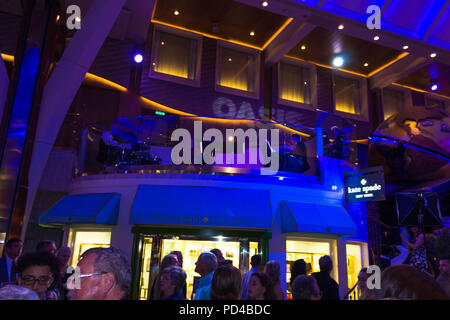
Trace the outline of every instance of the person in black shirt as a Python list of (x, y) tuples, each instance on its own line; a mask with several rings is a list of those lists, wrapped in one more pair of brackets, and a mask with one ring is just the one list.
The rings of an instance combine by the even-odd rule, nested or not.
[(334, 279), (329, 276), (332, 270), (332, 261), (329, 255), (320, 257), (319, 262), (320, 272), (313, 273), (312, 276), (314, 276), (316, 280), (322, 294), (322, 300), (340, 300), (339, 287), (337, 283)]

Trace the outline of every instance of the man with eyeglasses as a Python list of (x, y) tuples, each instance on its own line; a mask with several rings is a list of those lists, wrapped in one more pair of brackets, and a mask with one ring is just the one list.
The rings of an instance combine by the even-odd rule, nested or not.
[(58, 273), (58, 264), (56, 258), (51, 255), (43, 253), (34, 252), (32, 253), (26, 254), (20, 257), (17, 264), (17, 269), (18, 275), (17, 282), (19, 286), (35, 291), (41, 300), (58, 300), (59, 298), (56, 292), (48, 289), (50, 287)]
[[(117, 249), (111, 247), (109, 248), (93, 248), (86, 251), (82, 254), (82, 259), (78, 262), (79, 273), (76, 273), (68, 280), (74, 282), (67, 284), (69, 291), (67, 295), (70, 300), (125, 300), (127, 299), (131, 278), (130, 264), (124, 254)], [(73, 278), (78, 276), (78, 279)]]

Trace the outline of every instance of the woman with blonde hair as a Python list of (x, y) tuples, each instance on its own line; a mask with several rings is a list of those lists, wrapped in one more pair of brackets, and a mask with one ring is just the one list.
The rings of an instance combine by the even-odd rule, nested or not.
[(277, 261), (273, 260), (267, 263), (265, 267), (264, 272), (270, 279), (272, 283), (274, 292), (277, 301), (278, 300), (286, 300), (286, 295), (282, 289), (281, 287), (280, 280), (280, 265)]

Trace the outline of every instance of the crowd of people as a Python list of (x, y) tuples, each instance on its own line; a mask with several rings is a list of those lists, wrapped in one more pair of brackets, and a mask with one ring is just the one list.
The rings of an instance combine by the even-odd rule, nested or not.
[[(5, 245), (5, 254), (0, 260), (0, 300), (129, 300), (131, 277), (130, 262), (122, 252), (115, 248), (92, 248), (82, 253), (76, 273), (67, 273), (71, 250), (66, 247), (57, 248), (53, 241), (43, 241), (38, 244), (35, 251), (21, 255), (23, 243), (18, 239), (9, 239)], [(187, 297), (186, 273), (183, 267), (183, 254), (179, 251), (174, 251), (163, 257), (161, 264), (149, 283), (149, 300), (261, 300), (286, 300), (288, 295), (284, 290), (280, 280), (281, 265), (275, 260), (264, 263), (261, 255), (253, 255), (250, 260), (251, 269), (244, 273), (233, 265), (232, 260), (225, 260), (219, 248), (200, 253), (194, 271), (201, 276), (194, 283), (192, 295)], [(359, 299), (366, 300), (379, 299), (446, 300), (450, 298), (450, 256), (441, 256), (439, 263), (439, 275), (435, 278), (427, 272), (422, 260), (415, 257), (424, 253), (415, 254), (415, 250), (422, 250), (421, 236), (416, 231), (414, 240), (403, 238), (412, 248), (409, 263), (387, 264), (383, 265), (380, 287), (375, 289), (368, 285), (369, 275), (366, 268), (361, 269), (358, 278)], [(320, 271), (311, 273), (306, 262), (302, 259), (294, 262), (290, 267), (291, 277), (287, 286), (294, 300), (338, 300), (347, 298), (342, 296), (337, 283), (331, 276), (333, 265), (331, 257), (326, 255), (319, 259)]]

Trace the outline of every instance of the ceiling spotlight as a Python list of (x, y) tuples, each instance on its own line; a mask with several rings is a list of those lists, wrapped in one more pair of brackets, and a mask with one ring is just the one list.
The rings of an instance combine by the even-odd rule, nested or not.
[(180, 13), (178, 10), (175, 10), (174, 13), (174, 15), (178, 16)]
[(367, 63), (368, 62), (364, 63), (364, 67), (368, 67), (370, 65)]
[(433, 91), (435, 91), (439, 89), (439, 85), (435, 79), (432, 79), (430, 85), (430, 89)]
[(404, 45), (403, 48), (403, 50), (407, 50), (409, 47), (410, 46)]
[(161, 41), (161, 45), (164, 45), (166, 43), (163, 41)]
[(438, 55), (435, 53), (431, 53), (430, 56), (432, 58), (434, 58)]
[(232, 60), (232, 58), (228, 58), (228, 62), (231, 62)]
[(339, 56), (334, 58), (332, 63), (333, 65), (333, 66), (337, 67), (341, 67), (344, 63), (344, 59), (341, 57)]
[(301, 48), (301, 50), (306, 50), (306, 46), (304, 45), (302, 45)]
[(263, 7), (267, 7), (268, 6), (268, 2), (267, 1), (263, 1), (262, 4)]
[(375, 41), (378, 41), (380, 38), (378, 35), (373, 38)]
[(339, 31), (340, 30), (344, 29), (344, 24), (343, 26), (342, 24), (338, 26)]
[(255, 35), (254, 31), (251, 31), (250, 34), (250, 36), (254, 36)]
[(142, 54), (138, 53), (134, 55), (134, 61), (139, 64), (143, 61), (143, 57)]

